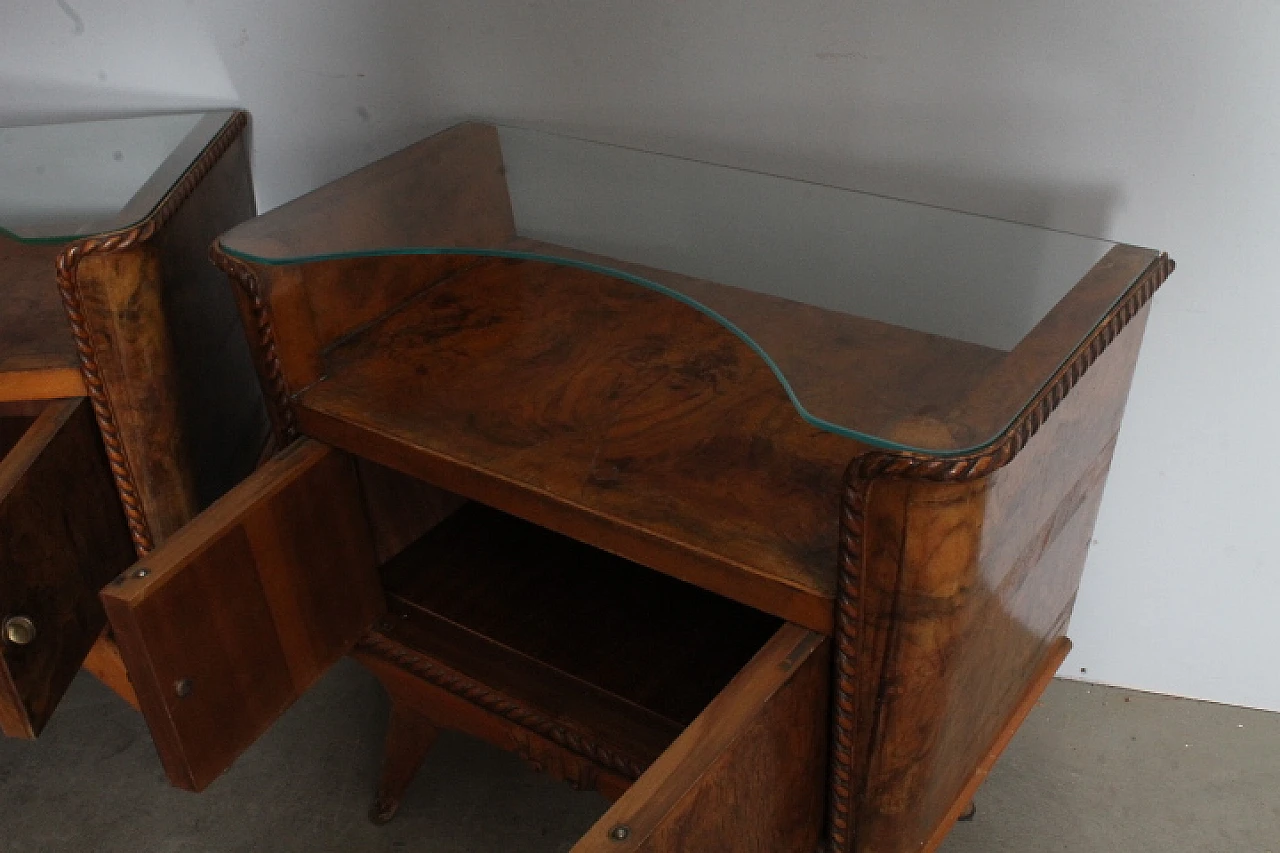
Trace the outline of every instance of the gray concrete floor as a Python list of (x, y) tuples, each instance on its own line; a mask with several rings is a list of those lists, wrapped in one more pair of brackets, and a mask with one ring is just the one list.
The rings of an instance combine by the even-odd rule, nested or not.
[[(43, 737), (34, 743), (0, 740), (0, 849), (3, 853), (267, 851), (271, 853), (397, 851), (456, 853), (463, 851), (566, 851), (607, 807), (598, 795), (578, 792), (528, 771), (517, 759), (458, 735), (443, 736), (411, 790), (399, 817), (386, 827), (373, 827), (364, 817), (376, 775), (386, 707), (376, 682), (354, 663), (343, 662), (222, 778), (200, 796), (167, 787), (142, 720), (87, 675), (78, 679)], [(977, 821), (958, 825), (943, 848), (946, 853), (1157, 851), (1164, 853), (1280, 853), (1280, 716), (1056, 681), (979, 794)]]

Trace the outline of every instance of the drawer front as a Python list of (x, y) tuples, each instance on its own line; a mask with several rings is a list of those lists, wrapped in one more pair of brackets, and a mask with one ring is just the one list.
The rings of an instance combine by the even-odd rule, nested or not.
[(26, 408), (0, 406), (0, 538), (0, 729), (7, 736), (31, 738), (39, 734), (103, 628), (106, 620), (97, 591), (136, 558), (90, 406), (85, 398), (74, 398)]
[(828, 732), (829, 641), (821, 635), (790, 624), (783, 627), (737, 676), (575, 846), (572, 853), (686, 853), (690, 851), (719, 851), (723, 853), (810, 853), (818, 847), (822, 825)]
[(199, 792), (215, 779), (339, 658), (386, 609), (376, 570), (374, 542), (361, 500), (353, 458), (306, 439), (290, 446), (105, 588), (101, 597), (168, 777), (178, 787)]

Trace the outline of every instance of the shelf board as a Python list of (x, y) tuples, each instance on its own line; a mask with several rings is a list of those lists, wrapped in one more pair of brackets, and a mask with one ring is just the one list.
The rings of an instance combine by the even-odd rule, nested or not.
[(847, 463), (867, 448), (858, 442), (820, 430), (801, 419), (765, 361), (739, 338), (703, 313), (658, 292), (590, 270), (526, 260), (480, 259), (329, 350), (323, 379), (299, 395), (296, 409), (300, 427), (307, 435), (825, 634), (832, 630), (841, 481)]

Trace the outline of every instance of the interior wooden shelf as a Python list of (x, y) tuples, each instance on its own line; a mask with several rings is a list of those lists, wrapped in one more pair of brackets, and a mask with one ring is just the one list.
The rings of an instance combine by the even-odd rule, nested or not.
[(780, 620), (480, 504), (469, 503), (383, 567), (393, 620), (385, 634), (440, 663), (555, 717), (570, 720), (646, 765), (658, 756), (752, 658), (781, 626)]
[(310, 436), (818, 631), (831, 631), (841, 482), (845, 467), (866, 445), (819, 429), (802, 420), (764, 359), (708, 315), (658, 292), (585, 269), (526, 260), (482, 258), (327, 352), (324, 378), (298, 396), (299, 427)]

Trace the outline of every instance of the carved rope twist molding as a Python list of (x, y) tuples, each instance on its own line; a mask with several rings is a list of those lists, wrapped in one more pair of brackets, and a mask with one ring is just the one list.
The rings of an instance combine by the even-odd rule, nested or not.
[(131, 228), (76, 241), (62, 248), (55, 261), (60, 294), (71, 326), (81, 370), (136, 551), (141, 558), (154, 550), (154, 542), (115, 415), (110, 393), (102, 376), (92, 330), (83, 308), (83, 298), (78, 279), (78, 266), (88, 256), (127, 250), (148, 240), (171, 218), (246, 127), (247, 114), (239, 111), (233, 115), (190, 167), (145, 220)]
[(254, 327), (250, 332), (256, 336), (256, 349), (261, 377), (268, 401), (274, 413), (272, 420), (276, 433), (277, 446), (282, 449), (298, 437), (296, 419), (291, 403), (291, 393), (280, 359), (271, 309), (262, 292), (260, 283), (252, 268), (241, 260), (228, 254), (215, 244), (210, 253), (211, 261), (232, 280), (247, 300)]
[(527, 729), (569, 751), (633, 780), (637, 780), (646, 768), (631, 758), (617, 754), (585, 736), (510, 698), (427, 658), (374, 630), (365, 634), (358, 643), (358, 649), (376, 656), (489, 712)]
[(1090, 367), (1172, 273), (1174, 262), (1162, 253), (1092, 334), (1087, 338), (997, 441), (978, 451), (951, 458), (904, 452), (871, 451), (853, 460), (846, 471), (841, 516), (835, 629), (836, 647), (833, 663), (832, 731), (828, 801), (827, 853), (851, 853), (856, 836), (856, 799), (859, 793), (854, 778), (858, 714), (858, 683), (856, 662), (861, 620), (862, 583), (864, 576), (866, 511), (873, 483), (884, 478), (921, 479), (936, 482), (965, 482), (984, 477), (1010, 463), (1036, 433)]

